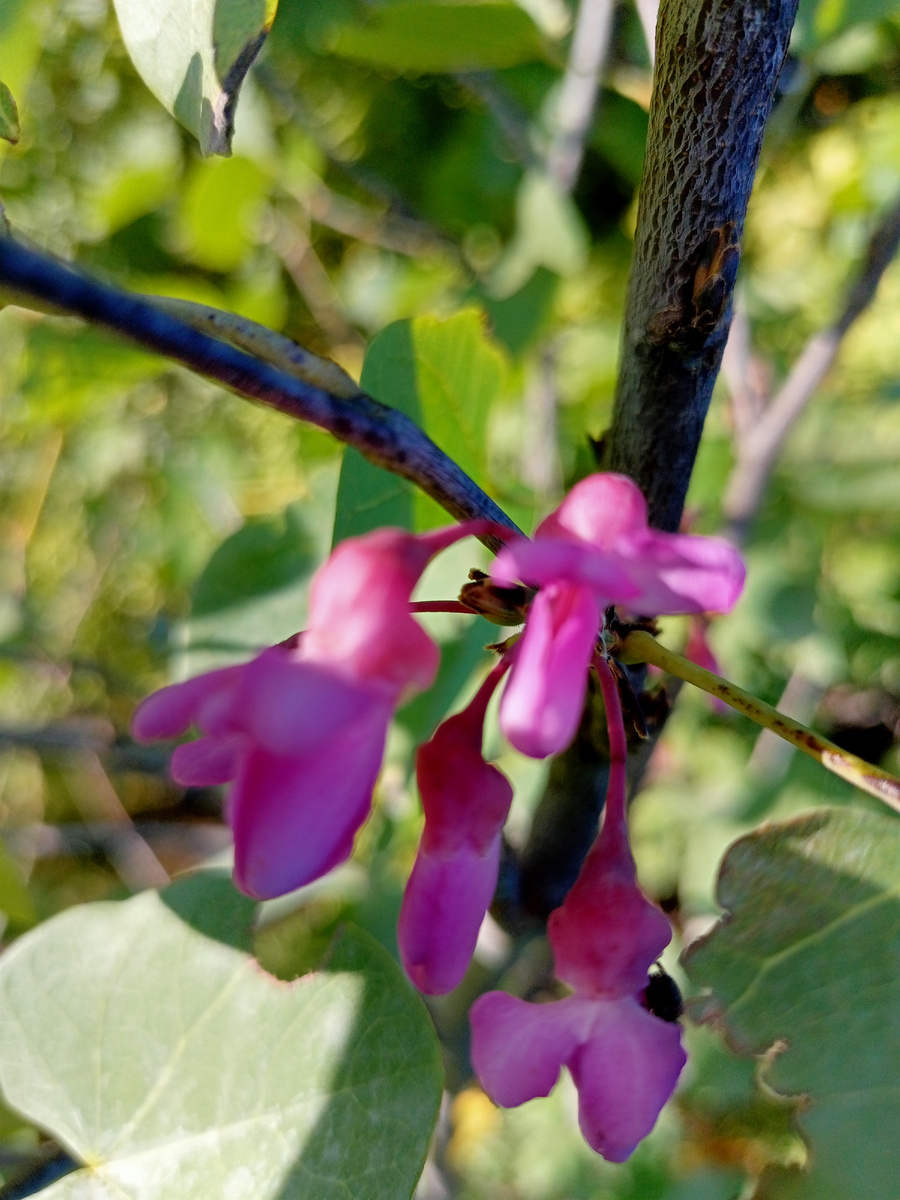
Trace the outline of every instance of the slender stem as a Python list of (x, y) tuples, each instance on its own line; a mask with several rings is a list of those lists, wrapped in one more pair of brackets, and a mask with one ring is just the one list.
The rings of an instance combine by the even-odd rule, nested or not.
[(628, 634), (617, 653), (619, 660), (626, 664), (651, 663), (715, 696), (819, 762), (828, 770), (900, 812), (900, 781), (888, 773), (848, 752), (744, 690), (667, 649), (645, 631), (635, 630)]
[(563, 191), (571, 192), (577, 181), (584, 154), (585, 144), (594, 115), (601, 76), (608, 53), (613, 21), (614, 0), (580, 0), (567, 66), (560, 90), (547, 155), (547, 171)]
[[(0, 288), (6, 285), (8, 302), (35, 307), (48, 306), (62, 314), (76, 316), (105, 327), (150, 350), (170, 358), (248, 398), (255, 399), (290, 416), (311, 422), (359, 450), (368, 460), (416, 484), (458, 520), (485, 518), (518, 532), (516, 526), (491, 498), (407, 416), (361, 392), (344, 397), (290, 374), (199, 330), (145, 299), (97, 281), (42, 252), (26, 246), (0, 231)], [(492, 532), (480, 538), (494, 551), (502, 542)]]
[(455, 600), (447, 601), (425, 601), (411, 602), (409, 606), (411, 612), (418, 613), (460, 613), (468, 615), (477, 615), (475, 610)]
[(541, 164), (531, 142), (529, 115), (495, 73), (484, 71), (457, 74), (456, 79), (459, 84), (482, 102), (502, 133), (515, 156), (527, 167), (538, 169)]
[(492, 667), (464, 712), (467, 716), (473, 728), (479, 729), (483, 726), (488, 705), (498, 685), (512, 665), (510, 655), (504, 654)]
[(599, 679), (606, 715), (609, 741), (610, 767), (603, 821), (599, 842), (606, 854), (614, 853), (619, 861), (631, 861), (631, 856), (627, 828), (626, 797), (627, 781), (626, 777), (628, 750), (622, 707), (617, 684), (612, 671), (604, 655), (597, 653), (594, 658), (594, 666)]

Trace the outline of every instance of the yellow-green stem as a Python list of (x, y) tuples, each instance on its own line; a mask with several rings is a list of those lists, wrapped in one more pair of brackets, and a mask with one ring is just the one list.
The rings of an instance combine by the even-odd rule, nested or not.
[(900, 780), (848, 752), (735, 685), (708, 671), (680, 655), (663, 647), (654, 637), (642, 630), (634, 630), (625, 637), (615, 656), (625, 664), (650, 663), (717, 697), (825, 766), (828, 770), (900, 812)]

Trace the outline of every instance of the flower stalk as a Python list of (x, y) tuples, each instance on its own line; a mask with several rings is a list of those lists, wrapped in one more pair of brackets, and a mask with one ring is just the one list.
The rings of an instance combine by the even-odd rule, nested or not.
[(628, 633), (616, 651), (616, 658), (624, 664), (649, 663), (707, 692), (771, 731), (799, 750), (818, 761), (829, 771), (883, 802), (896, 811), (900, 811), (900, 780), (842, 748), (739, 687), (663, 646), (645, 630), (635, 629)]

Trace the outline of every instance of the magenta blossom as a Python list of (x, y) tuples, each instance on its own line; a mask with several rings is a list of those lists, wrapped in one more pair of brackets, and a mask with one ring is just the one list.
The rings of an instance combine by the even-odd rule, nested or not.
[(520, 581), (540, 588), (531, 607), (522, 639), (514, 651), (514, 664), (500, 706), (500, 727), (512, 745), (528, 756), (542, 758), (565, 749), (574, 736), (584, 707), (588, 669), (607, 606), (615, 604), (641, 615), (682, 614), (730, 610), (741, 592), (745, 571), (738, 551), (724, 539), (659, 532), (648, 528), (645, 501), (638, 487), (626, 476), (596, 473), (577, 484), (554, 512), (539, 525), (534, 540), (514, 539), (499, 553), (490, 576), (501, 587)]
[(605, 660), (597, 661), (610, 726), (611, 774), (602, 830), (564, 904), (552, 913), (547, 927), (558, 977), (572, 988), (572, 994), (559, 1001), (535, 1005), (501, 992), (491, 992), (478, 999), (471, 1010), (473, 1066), (486, 1091), (500, 1106), (511, 1107), (550, 1092), (563, 1065), (569, 1068), (579, 1095), (579, 1124), (589, 1145), (611, 1162), (623, 1162), (651, 1130), (687, 1059), (680, 1043), (680, 1027), (653, 1014), (643, 1004), (651, 967), (670, 940), (671, 931), (665, 916), (640, 892), (628, 840), (625, 807), (625, 735), (615, 682)]
[(315, 576), (311, 590), (309, 627), (293, 646), (273, 646), (248, 664), (225, 668), (158, 691), (140, 705), (133, 719), (134, 736), (143, 741), (180, 736), (193, 723), (205, 736), (174, 751), (172, 773), (184, 785), (211, 785), (234, 781), (226, 811), (235, 836), (235, 882), (246, 894), (263, 899), (280, 895), (314, 880), (350, 856), (355, 834), (368, 813), (392, 713), (398, 702), (432, 684), (439, 660), (439, 650), (409, 611), (411, 593), (432, 556), (461, 537), (483, 532), (487, 522), (474, 522), (417, 536), (390, 528), (342, 543)]
[(496, 666), (466, 709), (442, 723), (430, 741), (418, 750), (416, 765), (425, 823), (417, 858), (406, 888), (399, 919), (398, 936), (401, 958), (408, 977), (420, 991), (430, 994), (445, 994), (460, 983), (474, 951), (480, 926), (493, 897), (498, 877), (502, 830), (514, 794), (507, 778), (482, 757), (482, 730), (487, 705), (507, 665), (502, 662)]

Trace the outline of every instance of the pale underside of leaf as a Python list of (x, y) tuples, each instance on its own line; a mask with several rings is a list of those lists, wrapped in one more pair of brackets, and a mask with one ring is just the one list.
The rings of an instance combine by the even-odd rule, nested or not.
[[(0, 964), (0, 1082), (9, 1103), (45, 1129), (85, 1165), (41, 1194), (50, 1197), (187, 1200), (209, 1195), (234, 1200), (288, 1200), (311, 1195), (328, 1200), (364, 1190), (375, 1200), (400, 1200), (410, 1194), (422, 1163), (439, 1095), (439, 1064), (427, 1014), (384, 951), (364, 935), (348, 929), (337, 942), (329, 969), (286, 984), (265, 973), (249, 954), (197, 929), (152, 892), (121, 904), (102, 903), (69, 910), (18, 941)], [(221, 880), (207, 901), (212, 914), (224, 904)]]
[(241, 85), (274, 19), (277, 0), (164, 0), (150, 5), (143, 0), (114, 0), (124, 43), (142, 79), (167, 110), (197, 137), (203, 154), (230, 155), (235, 110)]

